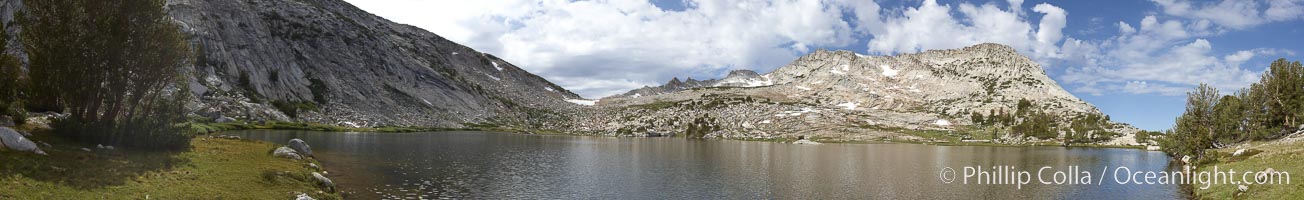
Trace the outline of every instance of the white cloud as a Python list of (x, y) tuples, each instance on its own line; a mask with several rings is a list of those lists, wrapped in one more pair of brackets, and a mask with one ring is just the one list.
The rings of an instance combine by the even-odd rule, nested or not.
[(1217, 2), (1191, 2), (1184, 0), (1152, 0), (1160, 6), (1165, 14), (1196, 20), (1207, 20), (1219, 26), (1234, 29), (1244, 29), (1271, 22), (1297, 19), (1304, 15), (1304, 9), (1299, 5), (1301, 0), (1267, 0), (1267, 7), (1261, 10), (1264, 6), (1258, 0), (1224, 0)]
[(1259, 49), (1247, 50), (1225, 55), (1219, 55), (1213, 52), (1213, 44), (1206, 39), (1192, 38), (1186, 29), (1192, 26), (1183, 26), (1181, 22), (1174, 20), (1160, 22), (1153, 16), (1148, 16), (1142, 19), (1140, 31), (1130, 29), (1128, 23), (1120, 22), (1120, 35), (1102, 41), (1086, 42), (1071, 48), (1067, 41), (1064, 47), (1065, 59), (1081, 67), (1069, 68), (1060, 78), (1067, 83), (1080, 84), (1074, 91), (1096, 95), (1100, 95), (1109, 91), (1120, 91), (1132, 94), (1141, 94), (1182, 95), (1187, 90), (1201, 83), (1206, 83), (1226, 91), (1238, 89), (1258, 80), (1258, 76), (1261, 72), (1248, 70), (1240, 65), (1256, 55), (1284, 54), (1289, 52), (1272, 49)]
[(1304, 18), (1304, 7), (1299, 4), (1304, 4), (1304, 0), (1271, 0), (1269, 3), (1269, 8), (1263, 13), (1266, 19), (1274, 21), (1286, 21)]
[[(673, 76), (683, 76), (696, 73), (715, 75), (725, 69), (746, 68), (765, 70), (776, 68), (817, 47), (837, 47), (849, 45), (855, 41), (852, 23), (843, 20), (843, 10), (867, 11), (856, 17), (873, 18), (878, 8), (873, 2), (856, 1), (744, 1), (708, 0), (687, 2), (688, 7), (682, 11), (666, 11), (644, 0), (579, 1), (562, 0), (470, 2), (462, 1), (367, 0), (350, 2), (401, 23), (414, 23), (452, 40), (491, 53), (588, 97), (601, 97), (641, 86), (658, 84)], [(623, 80), (621, 85), (602, 87), (583, 84), (592, 81), (613, 82), (609, 80)], [(871, 30), (871, 24), (858, 24), (857, 29)]]
[(1135, 31), (1137, 30), (1128, 24), (1120, 21), (1118, 26), (1121, 34), (1129, 34), (1137, 32)]
[(868, 43), (869, 52), (880, 54), (906, 53), (934, 49), (958, 48), (986, 42), (991, 42), (1009, 45), (1029, 54), (1035, 59), (1059, 57), (1057, 47), (1064, 37), (1062, 31), (1066, 24), (1067, 11), (1055, 6), (1043, 3), (1035, 6), (1032, 10), (1042, 15), (1035, 31), (1029, 16), (1022, 15), (1021, 1), (1010, 1), (1011, 5), (1006, 10), (991, 4), (976, 5), (962, 2), (956, 6), (959, 16), (952, 16), (952, 6), (939, 4), (933, 0), (925, 0), (919, 7), (905, 8), (899, 16), (884, 17), (883, 28), (871, 31), (873, 38)]
[(1039, 29), (1037, 33), (1037, 41), (1043, 44), (1054, 44), (1061, 40), (1062, 34), (1061, 29), (1063, 29), (1066, 24), (1067, 12), (1060, 8), (1042, 2), (1033, 8), (1034, 11), (1045, 14), (1045, 15), (1040, 22)]
[[(1059, 49), (1063, 56), (1051, 60), (1064, 67), (1064, 73), (1056, 77), (1063, 83), (1071, 85), (1072, 91), (1094, 95), (1113, 93), (1141, 94), (1180, 95), (1201, 83), (1206, 83), (1226, 91), (1238, 89), (1256, 81), (1261, 71), (1254, 71), (1242, 66), (1247, 61), (1257, 56), (1294, 54), (1288, 50), (1263, 48), (1237, 51), (1229, 54), (1221, 54), (1214, 51), (1215, 44), (1203, 38), (1227, 31), (1248, 28), (1275, 20), (1279, 21), (1289, 18), (1280, 16), (1299, 16), (1283, 10), (1270, 11), (1278, 14), (1258, 14), (1256, 1), (1225, 1), (1214, 4), (1194, 4), (1183, 1), (1156, 0), (1166, 16), (1149, 15), (1141, 18), (1135, 27), (1127, 22), (1118, 22), (1118, 35), (1104, 39), (1087, 41), (1067, 38)], [(1270, 9), (1293, 6), (1300, 0), (1269, 1)], [(1269, 15), (1279, 16), (1271, 19), (1260, 17)]]
[(1120, 89), (1123, 91), (1132, 94), (1142, 94), (1155, 93), (1163, 95), (1167, 95), (1171, 96), (1184, 94), (1186, 92), (1190, 90), (1190, 88), (1182, 87), (1178, 87), (1163, 85), (1151, 85), (1144, 81), (1129, 81)]

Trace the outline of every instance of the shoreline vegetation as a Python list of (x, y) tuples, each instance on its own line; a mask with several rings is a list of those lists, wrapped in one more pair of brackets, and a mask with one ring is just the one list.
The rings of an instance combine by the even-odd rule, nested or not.
[(259, 141), (217, 138), (202, 136), (191, 139), (189, 150), (177, 152), (87, 147), (80, 143), (59, 138), (45, 130), (38, 130), (32, 136), (33, 140), (47, 142), (42, 148), (50, 155), (40, 155), (14, 151), (0, 151), (0, 194), (0, 199), (94, 199), (103, 197), (142, 199), (209, 199), (213, 198), (230, 199), (292, 199), (301, 195), (306, 195), (316, 199), (342, 199), (339, 192), (323, 192), (310, 174), (312, 170), (307, 163), (319, 164), (313, 159), (295, 160), (273, 156), (270, 152), (281, 145)]
[[(1304, 145), (1300, 144), (1304, 137), (1304, 104), (1304, 66), (1298, 61), (1290, 61), (1282, 58), (1272, 62), (1261, 76), (1259, 81), (1229, 94), (1219, 92), (1217, 88), (1204, 83), (1187, 93), (1185, 111), (1175, 119), (1174, 128), (1165, 131), (1157, 140), (1164, 151), (1184, 168), (1193, 168), (1203, 172), (1211, 172), (1216, 165), (1220, 171), (1233, 170), (1240, 172), (1304, 172), (1304, 161), (1298, 158), (1304, 151)], [(1215, 184), (1206, 189), (1190, 189), (1192, 197), (1202, 199), (1289, 199), (1304, 196), (1304, 182), (1290, 182), (1284, 185), (1260, 185), (1241, 183)]]

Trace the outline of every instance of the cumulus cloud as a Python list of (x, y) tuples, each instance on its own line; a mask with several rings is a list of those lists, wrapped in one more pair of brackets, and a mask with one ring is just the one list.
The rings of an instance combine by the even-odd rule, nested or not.
[[(424, 23), (437, 28), (433, 31), (453, 40), (499, 56), (587, 97), (596, 98), (647, 85), (658, 85), (673, 76), (681, 77), (693, 74), (717, 75), (727, 69), (746, 68), (765, 70), (776, 68), (817, 47), (840, 47), (853, 44), (855, 31), (872, 29), (873, 25), (844, 20), (843, 11), (853, 10), (856, 18), (871, 19), (877, 16), (878, 5), (871, 1), (738, 1), (716, 0), (687, 1), (683, 11), (669, 11), (643, 0), (579, 1), (560, 0), (471, 2), (459, 1), (366, 0), (351, 2), (365, 9), (393, 9), (397, 10), (437, 8), (437, 11), (424, 10), (419, 13), (476, 11), (480, 14), (455, 13), (446, 18), (442, 16), (427, 16), (409, 19), (402, 14), (387, 16), (386, 12), (381, 12), (382, 16), (401, 22)], [(433, 4), (429, 6), (415, 6), (411, 4)]]
[(1219, 26), (1234, 29), (1244, 29), (1271, 22), (1297, 19), (1304, 15), (1304, 7), (1299, 6), (1301, 0), (1268, 0), (1266, 8), (1260, 1), (1252, 0), (1224, 0), (1217, 2), (1192, 2), (1185, 0), (1152, 0), (1160, 6), (1165, 14), (1197, 20), (1207, 20)]
[[(1034, 6), (1032, 10), (1041, 16), (1035, 29), (1031, 17), (1020, 14), (1024, 12), (1018, 0), (1008, 1), (1009, 5), (1003, 8), (991, 3), (979, 5), (961, 3), (956, 6), (939, 4), (933, 0), (925, 0), (919, 7), (905, 8), (900, 15), (883, 17), (882, 28), (871, 31), (872, 39), (867, 43), (870, 53), (884, 54), (907, 53), (933, 49), (946, 49), (963, 47), (981, 43), (991, 42), (1009, 45), (1036, 59), (1059, 57), (1057, 47), (1064, 37), (1062, 31), (1065, 26), (1068, 12), (1061, 8), (1045, 3)], [(953, 7), (961, 15), (953, 15)]]
[[(1070, 68), (1059, 78), (1070, 84), (1080, 84), (1073, 91), (1096, 95), (1100, 95), (1109, 91), (1120, 91), (1132, 94), (1182, 95), (1187, 90), (1201, 83), (1206, 83), (1226, 91), (1238, 89), (1258, 80), (1259, 71), (1253, 71), (1240, 66), (1246, 61), (1256, 56), (1286, 54), (1291, 52), (1275, 49), (1259, 49), (1245, 50), (1225, 55), (1219, 55), (1213, 51), (1214, 45), (1207, 40), (1193, 37), (1190, 30), (1198, 27), (1184, 25), (1180, 20), (1159, 21), (1155, 16), (1148, 16), (1141, 19), (1139, 31), (1124, 22), (1119, 23), (1120, 34), (1102, 41), (1086, 42), (1073, 49), (1088, 49), (1088, 51), (1066, 51), (1065, 59), (1080, 67)], [(1065, 49), (1070, 49), (1066, 42)]]

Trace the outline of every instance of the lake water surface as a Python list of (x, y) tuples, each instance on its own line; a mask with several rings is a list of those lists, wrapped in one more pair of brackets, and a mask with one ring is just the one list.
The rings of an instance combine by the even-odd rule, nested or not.
[[(913, 144), (838, 144), (802, 145), (766, 142), (719, 140), (692, 140), (680, 138), (631, 138), (541, 135), (483, 132), (381, 133), (348, 133), (252, 130), (224, 133), (283, 144), (291, 138), (300, 138), (308, 142), (331, 177), (351, 199), (411, 198), (614, 199), (1003, 199), (1173, 199), (1186, 198), (1176, 185), (1119, 185), (1113, 177), (1078, 185), (1043, 185), (1034, 177), (1030, 185), (994, 184), (979, 185), (972, 176), (967, 184), (962, 183), (964, 167), (981, 167), (986, 171), (996, 171), (990, 166), (1008, 166), (1037, 175), (1038, 169), (1045, 166), (1053, 167), (1044, 177), (1053, 179), (1052, 171), (1073, 172), (1071, 166), (1090, 173), (1096, 179), (1112, 175), (1119, 166), (1135, 171), (1168, 171), (1168, 157), (1161, 153), (1127, 149), (1040, 147), (941, 146)], [(949, 184), (941, 178), (948, 167), (956, 170), (957, 178)]]

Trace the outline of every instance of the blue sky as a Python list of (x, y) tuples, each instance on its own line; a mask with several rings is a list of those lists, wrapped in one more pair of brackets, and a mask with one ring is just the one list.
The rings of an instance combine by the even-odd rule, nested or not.
[(347, 0), (363, 9), (394, 21), (421, 27), (454, 41), (497, 56), (591, 99), (647, 85), (658, 85), (673, 77), (717, 78), (734, 69), (751, 69), (764, 73), (778, 68), (802, 55), (818, 49), (848, 50), (871, 55), (888, 55), (934, 49), (957, 48), (984, 42), (1006, 43), (1043, 65), (1049, 75), (1068, 91), (1093, 104), (1114, 119), (1148, 130), (1166, 130), (1184, 107), (1184, 93), (1200, 83), (1208, 83), (1228, 94), (1257, 80), (1269, 62), (1278, 58), (1300, 60), (1304, 45), (1304, 0), (1148, 1), (1003, 1), (916, 0), (900, 1), (824, 0), (783, 1), (759, 0), (619, 0), (592, 1), (538, 0), (464, 1), (453, 0)]

